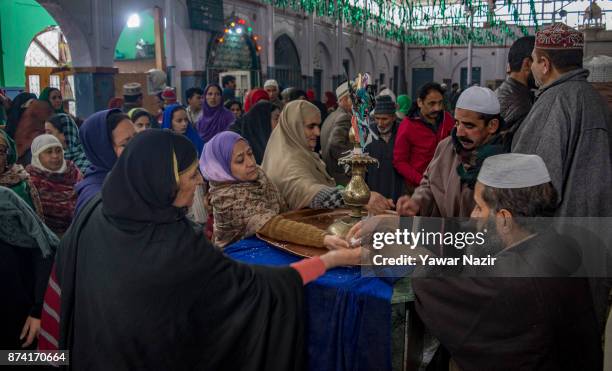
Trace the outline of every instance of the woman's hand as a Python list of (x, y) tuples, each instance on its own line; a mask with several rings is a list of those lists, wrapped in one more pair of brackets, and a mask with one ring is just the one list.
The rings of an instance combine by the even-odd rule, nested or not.
[(321, 256), (320, 257), (324, 264), (327, 270), (331, 269), (338, 266), (357, 265), (361, 262), (362, 248), (359, 248), (349, 249), (345, 249), (333, 250)]
[(345, 249), (349, 248), (349, 246), (348, 242), (340, 237), (333, 235), (326, 235), (324, 239), (324, 243), (325, 247), (329, 250)]
[(26, 320), (20, 336), (20, 340), (26, 339), (24, 343), (22, 344), (22, 348), (26, 348), (30, 346), (33, 342), (36, 337), (37, 339), (40, 329), (40, 319), (29, 316)]

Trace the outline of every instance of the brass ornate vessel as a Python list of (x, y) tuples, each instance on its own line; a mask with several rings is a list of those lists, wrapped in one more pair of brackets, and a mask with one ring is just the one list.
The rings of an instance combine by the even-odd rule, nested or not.
[(326, 229), (330, 233), (342, 237), (346, 235), (352, 226), (359, 222), (363, 216), (367, 215), (365, 208), (369, 201), (371, 193), (365, 179), (368, 165), (378, 164), (378, 160), (363, 152), (357, 140), (352, 127), (349, 132), (349, 139), (354, 147), (350, 154), (341, 158), (338, 162), (339, 165), (347, 165), (351, 170), (351, 178), (342, 195), (345, 204), (350, 210), (350, 215), (338, 219)]

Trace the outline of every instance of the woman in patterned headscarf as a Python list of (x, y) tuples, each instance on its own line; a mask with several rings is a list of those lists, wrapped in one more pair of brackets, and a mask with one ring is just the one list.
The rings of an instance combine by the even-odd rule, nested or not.
[(82, 179), (82, 175), (72, 161), (65, 160), (62, 145), (57, 138), (49, 134), (44, 134), (34, 139), (32, 146), (32, 162), (26, 169), (39, 193), (47, 226), (54, 232), (60, 236), (66, 231), (71, 223), (77, 199), (75, 188), (75, 184)]
[(65, 160), (72, 161), (79, 169), (82, 174), (86, 174), (85, 173), (90, 164), (82, 148), (79, 136), (79, 130), (75, 123), (69, 115), (63, 114), (54, 114), (45, 124), (45, 132), (54, 136), (59, 140), (63, 147)]

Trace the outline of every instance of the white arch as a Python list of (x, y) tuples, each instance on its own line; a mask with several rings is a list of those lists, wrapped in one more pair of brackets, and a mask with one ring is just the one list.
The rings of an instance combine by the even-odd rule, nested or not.
[[(466, 63), (468, 59), (467, 57), (463, 58), (459, 61), (459, 62), (455, 64), (451, 71), (451, 78), (453, 78), (457, 72), (457, 71), (461, 66), (462, 68), (462, 64)], [(483, 59), (479, 56), (473, 55), (473, 61), (480, 61)], [(476, 67), (478, 66), (473, 66)]]
[(332, 66), (332, 58), (328, 48), (321, 40), (316, 45), (315, 64), (315, 68), (321, 69), (321, 87), (322, 91), (328, 90), (332, 88), (332, 77), (331, 70), (328, 66)]
[(92, 55), (92, 51), (90, 48), (89, 43), (84, 33), (70, 13), (58, 3), (47, 0), (37, 0), (38, 3), (52, 16), (59, 26), (67, 41), (72, 58), (72, 63), (73, 67), (90, 67), (94, 65)]
[[(274, 33), (274, 37), (273, 38), (274, 42), (273, 45), (275, 45), (277, 40), (283, 35), (285, 35), (290, 39), (293, 44), (293, 45), (298, 57), (300, 65), (300, 70), (303, 70), (302, 66), (304, 62), (302, 56), (298, 47), (298, 44), (295, 39), (291, 34), (291, 33), (284, 29), (283, 30), (279, 30)], [(275, 64), (279, 63), (275, 59)]]
[[(349, 73), (355, 76), (348, 76), (349, 79), (352, 79), (356, 77), (356, 72), (357, 74), (356, 68), (355, 59), (353, 54), (349, 48), (345, 48), (345, 52), (344, 55), (349, 58), (347, 58), (349, 62)], [(341, 72), (345, 73), (345, 70)]]
[(367, 54), (366, 60), (365, 71), (363, 71), (371, 74), (371, 75), (375, 74), (375, 60), (371, 50), (368, 49), (366, 54)]

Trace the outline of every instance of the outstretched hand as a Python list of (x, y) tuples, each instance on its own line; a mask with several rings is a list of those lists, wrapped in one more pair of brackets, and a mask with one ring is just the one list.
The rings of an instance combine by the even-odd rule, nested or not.
[(324, 239), (324, 243), (325, 247), (329, 250), (348, 249), (349, 247), (349, 243), (344, 239), (340, 237), (333, 235), (326, 235)]
[(332, 250), (325, 254), (320, 257), (324, 264), (325, 264), (326, 270), (336, 267), (341, 266), (353, 265), (357, 265), (361, 262), (362, 248), (360, 247), (358, 248), (350, 249), (346, 249)]

